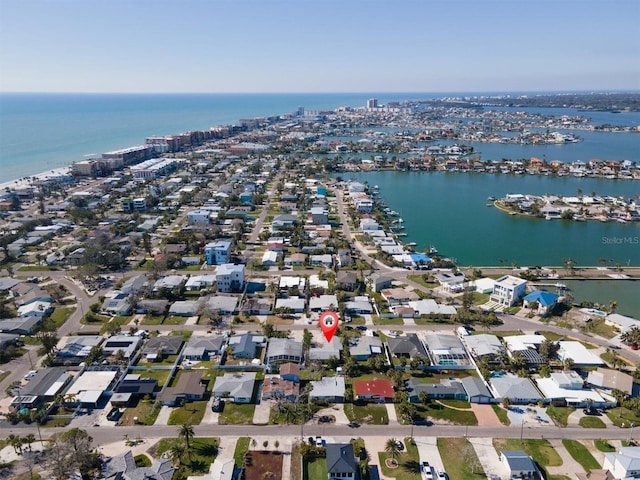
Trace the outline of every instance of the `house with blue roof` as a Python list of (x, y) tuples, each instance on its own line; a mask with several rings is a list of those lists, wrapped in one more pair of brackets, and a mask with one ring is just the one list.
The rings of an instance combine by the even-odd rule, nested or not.
[(528, 308), (532, 309), (537, 308), (537, 314), (543, 317), (549, 315), (554, 309), (558, 302), (559, 295), (543, 290), (535, 290), (523, 298), (523, 305), (525, 309)]

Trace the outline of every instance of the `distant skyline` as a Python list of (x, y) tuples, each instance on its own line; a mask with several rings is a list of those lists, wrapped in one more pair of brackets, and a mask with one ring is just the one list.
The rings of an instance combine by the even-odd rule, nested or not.
[(387, 0), (133, 0), (29, 0), (0, 0), (0, 92), (156, 93), (443, 92), (582, 91), (640, 90), (640, 2), (636, 0), (430, 0), (391, 1)]

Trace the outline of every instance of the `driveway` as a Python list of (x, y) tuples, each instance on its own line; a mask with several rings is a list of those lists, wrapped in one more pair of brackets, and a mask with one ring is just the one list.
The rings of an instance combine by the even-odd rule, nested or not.
[(501, 478), (506, 474), (506, 470), (500, 461), (498, 454), (493, 446), (491, 438), (468, 438), (475, 451), (487, 477), (491, 479), (491, 474)]
[(502, 424), (493, 409), (491, 405), (483, 404), (471, 403), (471, 409), (475, 415), (478, 421), (478, 425), (498, 426), (502, 425)]
[(254, 411), (253, 424), (258, 425), (264, 425), (268, 424), (270, 416), (271, 407), (276, 405), (276, 402), (273, 400), (263, 400), (258, 404), (257, 404)]
[(437, 445), (437, 437), (414, 437), (419, 452), (420, 462), (427, 462), (438, 470), (444, 470), (443, 464)]
[(369, 437), (364, 437), (365, 443), (365, 447), (370, 458), (369, 464), (378, 466), (379, 478), (382, 480), (395, 480), (389, 477), (385, 477), (382, 473), (382, 470), (380, 464), (378, 453), (385, 451), (385, 444), (387, 440), (392, 437), (379, 436), (373, 437), (367, 436)]

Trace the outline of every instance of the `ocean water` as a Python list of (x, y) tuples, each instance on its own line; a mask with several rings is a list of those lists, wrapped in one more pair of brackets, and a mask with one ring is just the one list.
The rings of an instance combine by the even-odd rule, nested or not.
[[(243, 118), (277, 115), (292, 112), (302, 105), (308, 110), (332, 109), (342, 106), (365, 106), (367, 98), (376, 97), (382, 103), (407, 99), (407, 94), (218, 94), (155, 94), (151, 95), (129, 94), (13, 94), (2, 93), (0, 99), (0, 183), (67, 166), (76, 161), (97, 156), (107, 151), (143, 144), (146, 137), (154, 135), (166, 135), (227, 124), (232, 124)], [(424, 93), (409, 98), (427, 98)]]

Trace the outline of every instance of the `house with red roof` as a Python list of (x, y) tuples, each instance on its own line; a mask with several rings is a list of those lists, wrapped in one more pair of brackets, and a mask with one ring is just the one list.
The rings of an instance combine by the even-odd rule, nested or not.
[(384, 379), (373, 379), (354, 382), (355, 399), (362, 401), (373, 401), (379, 403), (392, 402), (394, 397), (395, 392), (391, 381)]

